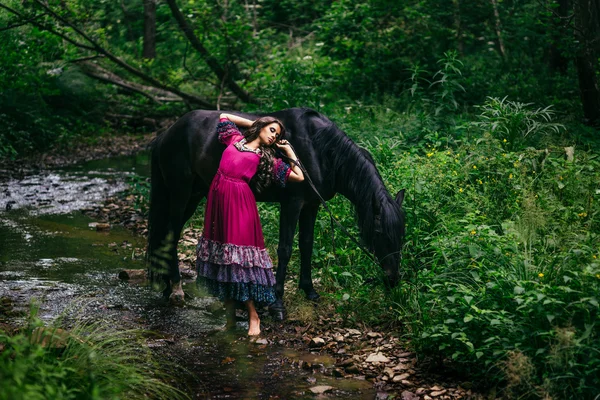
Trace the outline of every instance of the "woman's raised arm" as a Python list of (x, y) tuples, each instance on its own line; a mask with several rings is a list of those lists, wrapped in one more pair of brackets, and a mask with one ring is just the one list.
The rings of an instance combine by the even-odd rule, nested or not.
[(253, 123), (254, 121), (241, 117), (232, 114), (222, 113), (221, 112), (220, 117), (222, 119), (224, 118), (228, 119), (235, 124), (240, 127), (244, 127), (245, 128), (250, 127)]

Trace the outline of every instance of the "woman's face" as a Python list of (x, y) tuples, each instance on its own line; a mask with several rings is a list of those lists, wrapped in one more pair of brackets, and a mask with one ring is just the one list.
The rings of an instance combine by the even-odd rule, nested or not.
[(261, 145), (271, 146), (278, 140), (281, 133), (281, 128), (279, 124), (274, 122), (262, 128), (259, 134), (259, 138)]

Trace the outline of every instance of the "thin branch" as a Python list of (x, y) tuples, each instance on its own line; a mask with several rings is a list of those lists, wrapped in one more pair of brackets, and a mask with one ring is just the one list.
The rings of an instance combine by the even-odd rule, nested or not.
[[(70, 43), (79, 48), (87, 50), (94, 50), (94, 48), (77, 42), (65, 35), (39, 22), (33, 20), (29, 23), (41, 29), (49, 32), (55, 35), (60, 37)], [(10, 12), (24, 19), (24, 15), (13, 9), (5, 5), (0, 3), (0, 7), (5, 9)], [(41, 15), (46, 15), (45, 13)]]
[(72, 29), (93, 46), (93, 49), (102, 54), (107, 58), (127, 71), (158, 88), (162, 89), (175, 94), (191, 102), (210, 109), (215, 109), (214, 105), (195, 95), (183, 92), (176, 88), (171, 87), (162, 83), (139, 70), (131, 66), (101, 46), (94, 40), (78, 28), (52, 10), (44, 3), (40, 0), (35, 0), (35, 2), (48, 12), (52, 16), (59, 21)]
[(188, 39), (191, 45), (199, 52), (213, 72), (215, 73), (220, 80), (224, 80), (227, 87), (243, 101), (247, 103), (252, 103), (256, 104), (257, 100), (239, 86), (212, 55), (208, 51), (203, 45), (194, 33), (193, 29), (182, 14), (177, 5), (175, 0), (167, 0), (170, 9), (180, 28)]
[[(43, 15), (44, 14), (40, 15), (37, 15), (30, 18), (26, 20), (18, 22), (8, 26), (0, 28), (0, 32), (12, 29), (29, 24), (30, 23), (36, 19), (37, 19)], [(0, 6), (2, 6), (1, 3)]]

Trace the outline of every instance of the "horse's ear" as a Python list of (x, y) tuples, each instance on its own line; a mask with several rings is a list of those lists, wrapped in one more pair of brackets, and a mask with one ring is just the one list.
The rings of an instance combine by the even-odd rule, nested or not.
[(395, 200), (400, 207), (401, 207), (403, 202), (405, 193), (405, 189), (401, 189), (396, 195)]

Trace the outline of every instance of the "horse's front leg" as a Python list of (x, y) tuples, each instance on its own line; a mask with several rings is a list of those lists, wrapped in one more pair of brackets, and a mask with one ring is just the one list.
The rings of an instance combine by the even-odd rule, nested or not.
[(314, 229), (319, 207), (319, 203), (315, 204), (305, 205), (302, 209), (299, 222), (299, 245), (301, 260), (301, 271), (300, 275), (299, 286), (305, 293), (308, 299), (316, 302), (320, 297), (313, 287), (311, 272), (311, 261), (314, 239)]
[(280, 218), (280, 223), (279, 242), (277, 254), (278, 254), (278, 265), (276, 273), (276, 283), (275, 287), (277, 300), (268, 307), (273, 317), (279, 320), (285, 320), (285, 307), (283, 301), (286, 270), (291, 256), (294, 234), (300, 213), (301, 205), (301, 199), (297, 200), (292, 200), (281, 205)]

